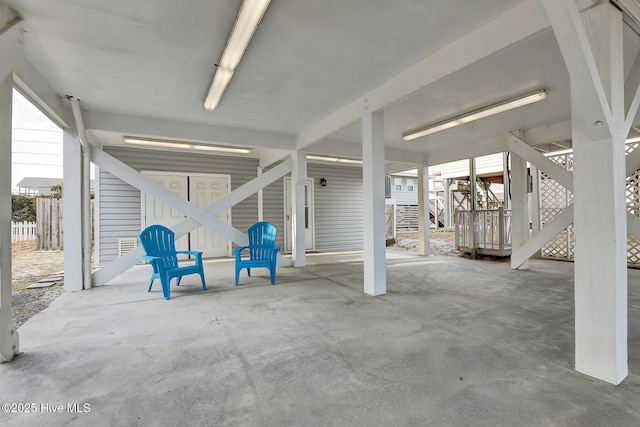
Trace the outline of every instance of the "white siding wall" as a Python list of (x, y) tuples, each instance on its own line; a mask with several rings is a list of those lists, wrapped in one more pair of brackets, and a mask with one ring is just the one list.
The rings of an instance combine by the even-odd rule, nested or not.
[[(417, 187), (418, 183), (417, 177), (409, 177), (391, 175), (391, 198), (396, 200), (396, 205), (418, 205), (418, 191)], [(407, 191), (407, 180), (413, 180), (414, 191)], [(396, 184), (397, 180), (402, 180), (402, 190), (396, 190)]]
[[(105, 147), (103, 150), (137, 170), (152, 170), (156, 171), (227, 174), (231, 175), (231, 191), (238, 187), (257, 176), (258, 159), (223, 156), (195, 155), (190, 153), (168, 152), (117, 147)], [(137, 237), (141, 230), (141, 202), (140, 191), (105, 171), (100, 170), (99, 177), (99, 234), (99, 263), (104, 264), (116, 258), (117, 254), (118, 239)], [(232, 226), (244, 231), (257, 220), (257, 193), (232, 208)]]
[[(362, 249), (363, 239), (363, 194), (362, 171), (360, 167), (326, 165), (308, 163), (308, 177), (313, 179), (314, 185), (315, 219), (315, 246), (318, 251), (356, 249)], [(264, 219), (274, 224), (278, 229), (278, 243), (284, 247), (284, 205), (283, 178), (266, 187), (263, 192), (264, 204)], [(327, 186), (321, 187), (318, 180), (323, 176), (327, 181)]]
[[(476, 175), (488, 175), (501, 172), (503, 171), (503, 152), (489, 155), (476, 158)], [(455, 178), (464, 177), (469, 175), (469, 159), (447, 163), (442, 165), (442, 178)]]

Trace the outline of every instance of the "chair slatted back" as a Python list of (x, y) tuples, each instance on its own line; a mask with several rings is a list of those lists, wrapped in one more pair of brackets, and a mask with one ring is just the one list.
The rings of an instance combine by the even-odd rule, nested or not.
[(277, 233), (277, 228), (273, 225), (267, 222), (258, 222), (248, 229), (250, 259), (267, 259), (271, 258), (276, 241)]
[(178, 261), (175, 246), (175, 233), (169, 229), (161, 225), (153, 225), (146, 228), (140, 235), (140, 241), (147, 255), (152, 256), (161, 257), (166, 269), (178, 267)]

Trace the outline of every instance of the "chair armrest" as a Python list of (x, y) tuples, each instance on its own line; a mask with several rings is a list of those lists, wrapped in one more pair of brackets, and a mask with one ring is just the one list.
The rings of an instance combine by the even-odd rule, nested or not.
[(161, 257), (152, 256), (146, 255), (140, 257), (142, 258), (140, 259), (151, 262), (157, 260), (161, 259)]
[(239, 246), (241, 247), (237, 247), (233, 249), (235, 251), (233, 252), (239, 253), (243, 250), (247, 249), (250, 247), (248, 246)]
[(196, 255), (201, 255), (204, 253), (200, 251), (177, 251), (176, 254), (182, 254), (198, 256)]

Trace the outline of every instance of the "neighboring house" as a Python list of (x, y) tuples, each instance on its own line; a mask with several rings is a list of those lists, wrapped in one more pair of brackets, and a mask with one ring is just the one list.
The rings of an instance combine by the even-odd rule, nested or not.
[[(258, 159), (249, 157), (213, 155), (113, 147), (104, 147), (106, 152), (202, 207), (246, 183), (257, 176)], [(306, 245), (308, 250), (332, 250), (363, 249), (363, 192), (361, 165), (317, 163), (308, 162), (307, 222)], [(106, 264), (135, 247), (140, 230), (151, 224), (159, 223), (171, 226), (182, 220), (183, 215), (152, 198), (147, 197), (135, 188), (103, 170), (98, 170), (98, 204), (96, 208), (96, 254), (100, 265)], [(263, 189), (263, 219), (272, 223), (279, 229), (277, 242), (286, 251), (290, 250), (288, 215), (289, 198), (285, 196), (285, 188), (290, 184), (289, 177), (283, 177)], [(213, 232), (200, 227), (178, 242), (180, 248), (204, 251), (205, 257), (229, 256), (231, 248), (229, 242)], [(237, 229), (245, 230), (258, 220), (258, 194), (253, 194), (219, 217)], [(325, 187), (320, 184), (320, 178), (325, 178)]]
[[(51, 195), (51, 186), (62, 185), (64, 180), (61, 178), (24, 177), (17, 185), (18, 189), (18, 194), (32, 196)], [(95, 186), (95, 181), (91, 180), (90, 188), (93, 193)]]

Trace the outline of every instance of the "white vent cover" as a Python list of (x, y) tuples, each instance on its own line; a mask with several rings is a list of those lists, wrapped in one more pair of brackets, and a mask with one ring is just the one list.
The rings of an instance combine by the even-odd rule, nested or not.
[(118, 241), (118, 252), (119, 256), (122, 256), (130, 252), (135, 249), (138, 245), (138, 243), (137, 238), (120, 238)]

